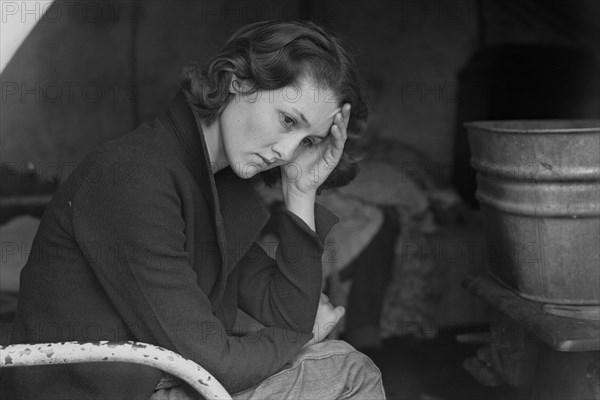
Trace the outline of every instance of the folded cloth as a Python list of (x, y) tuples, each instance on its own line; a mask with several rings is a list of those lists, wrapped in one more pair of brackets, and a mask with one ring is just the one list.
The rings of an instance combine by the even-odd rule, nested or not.
[(323, 257), (323, 271), (325, 277), (336, 271), (341, 271), (356, 259), (372, 240), (383, 224), (383, 212), (379, 207), (356, 198), (344, 195), (333, 189), (322, 194), (319, 198), (319, 202), (333, 212), (340, 218), (340, 222), (332, 228), (326, 241)]
[(360, 172), (354, 180), (348, 185), (337, 189), (340, 194), (362, 199), (366, 202), (373, 204), (395, 206), (400, 208), (409, 215), (418, 215), (423, 213), (429, 207), (429, 203), (426, 191), (415, 182), (407, 170), (385, 162), (369, 161), (360, 162)]

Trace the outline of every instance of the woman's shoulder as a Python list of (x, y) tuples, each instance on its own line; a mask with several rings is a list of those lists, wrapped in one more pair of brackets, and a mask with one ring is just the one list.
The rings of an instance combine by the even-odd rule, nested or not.
[(97, 163), (130, 163), (151, 164), (147, 167), (154, 167), (161, 166), (166, 168), (171, 167), (176, 167), (179, 161), (175, 149), (169, 139), (169, 135), (161, 125), (157, 121), (153, 121), (142, 124), (132, 131), (118, 138), (106, 142), (97, 147), (84, 161), (93, 161)]
[(108, 183), (115, 186), (120, 183), (133, 184), (141, 184), (146, 186), (165, 185), (169, 181), (177, 180), (179, 176), (185, 176), (188, 172), (177, 156), (172, 143), (169, 143), (168, 134), (157, 122), (143, 123), (134, 130), (116, 139), (101, 144), (84, 159), (73, 172), (70, 180), (77, 186), (91, 182), (97, 184)]

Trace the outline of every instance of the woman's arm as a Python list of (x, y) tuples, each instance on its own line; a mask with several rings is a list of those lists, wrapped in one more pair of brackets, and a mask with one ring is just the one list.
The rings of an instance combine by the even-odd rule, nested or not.
[(240, 308), (264, 325), (281, 327), (303, 331), (310, 331), (313, 327), (321, 290), (323, 245), (328, 232), (339, 219), (321, 205), (313, 204), (313, 212), (316, 216), (316, 231), (312, 230), (304, 221), (289, 211), (283, 211), (278, 228), (280, 239), (274, 259), (268, 256), (259, 245), (254, 244), (237, 267), (239, 275), (238, 288)]
[(90, 177), (80, 184), (72, 201), (72, 221), (75, 238), (108, 297), (135, 340), (156, 344), (174, 351), (204, 366), (232, 393), (250, 387), (281, 369), (312, 336), (310, 330), (304, 332), (274, 327), (266, 328), (249, 336), (235, 337), (228, 336), (221, 322), (212, 313), (210, 300), (197, 283), (198, 278), (189, 262), (189, 255), (185, 248), (185, 223), (182, 217), (181, 206), (172, 176), (168, 169), (157, 160), (132, 155), (135, 150), (130, 149), (110, 155), (110, 161), (102, 158), (91, 161), (101, 171), (108, 171), (119, 163), (126, 163), (130, 168), (135, 165), (136, 176), (129, 181), (115, 180), (111, 174)]
[[(306, 147), (293, 161), (295, 165), (293, 177), (286, 177), (286, 168), (282, 167), (282, 192), (286, 210), (283, 214), (279, 228), (280, 241), (274, 265), (263, 255), (240, 265), (240, 288), (241, 306), (244, 310), (264, 324), (277, 324), (288, 327), (298, 326), (303, 329), (314, 324), (320, 297), (322, 268), (321, 258), (325, 236), (333, 224), (327, 224), (325, 231), (315, 220), (326, 220), (322, 207), (315, 203), (317, 189), (322, 185), (338, 163), (342, 154), (347, 136), (347, 127), (350, 116), (350, 104), (345, 104), (335, 116), (328, 136), (318, 144)], [(322, 214), (315, 218), (315, 212)]]

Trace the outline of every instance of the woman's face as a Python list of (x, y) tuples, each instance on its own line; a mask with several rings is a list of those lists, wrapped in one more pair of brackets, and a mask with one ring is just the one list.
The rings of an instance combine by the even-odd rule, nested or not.
[(339, 103), (333, 92), (325, 88), (319, 88), (311, 79), (301, 78), (297, 85), (271, 91), (259, 91), (252, 94), (243, 94), (237, 93), (224, 110), (218, 120), (224, 152), (229, 165), (237, 175), (245, 179), (265, 170), (290, 163), (309, 146), (317, 144), (329, 134), (335, 114), (340, 111)]

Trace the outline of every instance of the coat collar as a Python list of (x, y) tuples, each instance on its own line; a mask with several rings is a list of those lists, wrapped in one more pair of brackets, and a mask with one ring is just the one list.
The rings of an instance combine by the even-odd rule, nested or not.
[(221, 297), (227, 275), (235, 266), (256, 239), (269, 219), (269, 214), (260, 197), (249, 180), (241, 179), (228, 167), (213, 175), (207, 148), (199, 119), (195, 115), (184, 93), (180, 91), (175, 98), (167, 112), (160, 120), (173, 136), (177, 144), (175, 152), (193, 176), (210, 205), (221, 251), (222, 266), (220, 295), (214, 305), (220, 302)]

